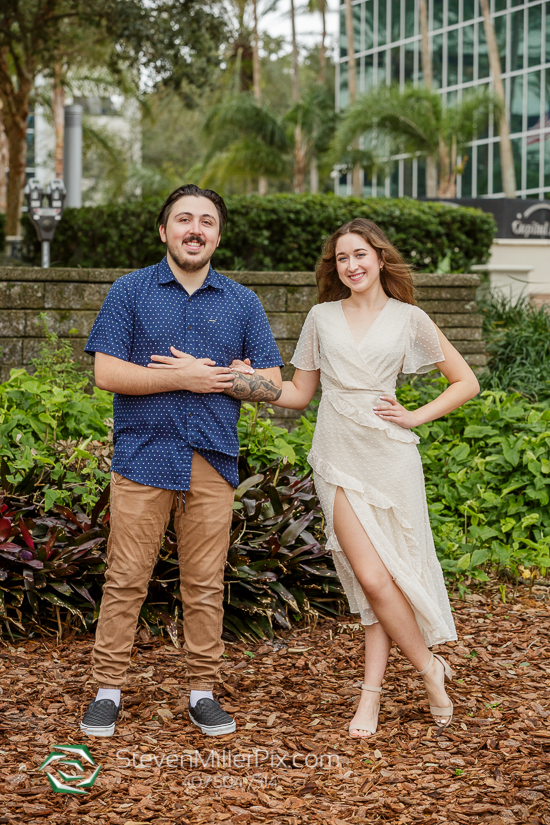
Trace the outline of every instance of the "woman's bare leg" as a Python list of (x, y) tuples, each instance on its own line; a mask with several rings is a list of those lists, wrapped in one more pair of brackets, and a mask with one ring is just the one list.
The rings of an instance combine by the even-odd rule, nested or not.
[[(334, 504), (334, 528), (340, 545), (351, 565), (358, 580), (361, 585), (378, 620), (388, 636), (396, 643), (406, 657), (417, 670), (423, 670), (429, 662), (431, 654), (424, 641), (411, 607), (384, 565), (341, 488), (337, 488)], [(443, 685), (442, 676), (443, 665), (436, 659), (434, 665), (424, 678), (430, 704), (440, 707), (451, 706)]]
[[(365, 670), (364, 685), (380, 686), (384, 676), (392, 641), (379, 622), (365, 627)], [(380, 699), (380, 695), (375, 692), (361, 690), (358, 706), (354, 717), (350, 725), (350, 735), (360, 738), (371, 735), (370, 730), (376, 727)]]

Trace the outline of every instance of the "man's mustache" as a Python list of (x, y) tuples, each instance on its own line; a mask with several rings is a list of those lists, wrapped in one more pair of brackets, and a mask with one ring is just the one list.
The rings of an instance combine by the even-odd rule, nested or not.
[(203, 238), (194, 234), (193, 234), (186, 236), (182, 241), (182, 243), (186, 243), (191, 241), (195, 241), (203, 245), (205, 244), (205, 242)]

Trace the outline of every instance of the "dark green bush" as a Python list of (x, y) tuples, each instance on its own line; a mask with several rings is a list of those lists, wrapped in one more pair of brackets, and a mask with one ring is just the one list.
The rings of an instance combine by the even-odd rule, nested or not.
[[(481, 264), (487, 261), (495, 227), (493, 217), (478, 210), (405, 199), (363, 199), (325, 195), (284, 195), (265, 196), (235, 196), (227, 198), (230, 220), (213, 263), (220, 270), (293, 271), (309, 271), (314, 269), (324, 238), (344, 223), (356, 217), (370, 218), (381, 226), (393, 243), (419, 271), (437, 271), (439, 262), (449, 255), (451, 272), (468, 272), (472, 264)], [(160, 203), (151, 200), (130, 202), (122, 206), (115, 205), (66, 210), (52, 245), (52, 265), (135, 269), (157, 262), (164, 253), (154, 225)], [(24, 221), (26, 261), (39, 264), (40, 250), (29, 220)]]

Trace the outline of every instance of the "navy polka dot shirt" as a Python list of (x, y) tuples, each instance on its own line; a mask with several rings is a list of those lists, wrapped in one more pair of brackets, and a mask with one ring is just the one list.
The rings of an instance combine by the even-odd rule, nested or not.
[[(112, 285), (92, 329), (86, 348), (87, 353), (101, 352), (146, 367), (153, 354), (171, 356), (170, 346), (199, 358), (210, 358), (219, 366), (229, 366), (234, 359), (250, 358), (253, 367), (261, 369), (284, 365), (262, 306), (256, 293), (211, 269), (201, 288), (190, 295), (176, 279), (165, 257), (160, 263), (131, 273), (120, 278)], [(197, 451), (234, 487), (238, 486), (237, 464), (239, 449), (237, 430), (240, 402), (222, 393), (194, 393), (190, 391), (174, 391), (148, 395), (114, 395), (114, 453), (111, 469), (133, 481), (150, 486), (183, 491), (189, 490), (193, 449)]]

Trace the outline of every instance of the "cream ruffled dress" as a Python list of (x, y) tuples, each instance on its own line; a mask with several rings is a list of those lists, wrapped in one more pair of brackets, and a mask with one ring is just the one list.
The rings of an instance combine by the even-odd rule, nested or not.
[(415, 433), (376, 416), (373, 410), (381, 395), (394, 396), (398, 373), (426, 373), (444, 359), (435, 326), (427, 314), (418, 307), (390, 298), (358, 345), (354, 340), (340, 301), (317, 304), (307, 315), (291, 364), (302, 370), (320, 370), (322, 395), (312, 447), (308, 460), (314, 472), (315, 485), (326, 520), (327, 546), (332, 552), (336, 569), (347, 596), (351, 611), (360, 614), (362, 625), (374, 624), (377, 620), (347, 558), (337, 540), (333, 525), (333, 506), (337, 486), (341, 487), (384, 564), (411, 605), (426, 643), (430, 646), (457, 638), (441, 568), (436, 554), (429, 521), (422, 464), (416, 444), (420, 441)]

